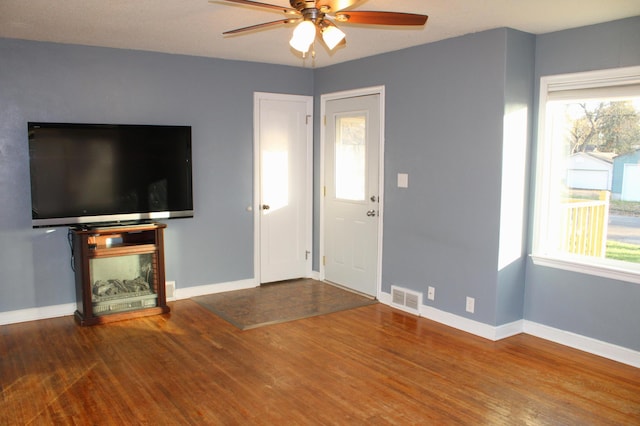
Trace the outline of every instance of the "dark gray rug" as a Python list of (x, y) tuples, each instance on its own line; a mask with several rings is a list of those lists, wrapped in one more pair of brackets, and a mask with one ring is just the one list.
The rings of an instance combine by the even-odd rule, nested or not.
[(374, 299), (345, 290), (330, 284), (310, 279), (301, 279), (264, 285), (254, 288), (194, 297), (193, 300), (235, 326), (243, 330), (336, 312), (379, 303)]

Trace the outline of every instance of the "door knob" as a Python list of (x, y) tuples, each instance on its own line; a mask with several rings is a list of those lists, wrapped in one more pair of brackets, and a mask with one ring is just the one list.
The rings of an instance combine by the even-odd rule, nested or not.
[(374, 210), (370, 210), (366, 212), (367, 216), (371, 217), (376, 216), (376, 211)]
[(270, 208), (270, 206), (266, 204), (263, 204), (262, 207), (263, 210), (269, 210)]

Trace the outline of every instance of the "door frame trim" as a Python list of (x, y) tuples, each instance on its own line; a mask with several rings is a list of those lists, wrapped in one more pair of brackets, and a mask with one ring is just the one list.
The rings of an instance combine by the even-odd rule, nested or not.
[(253, 211), (254, 225), (254, 258), (253, 267), (256, 286), (261, 285), (261, 211), (260, 207), (261, 201), (261, 172), (261, 150), (259, 126), (259, 112), (260, 100), (303, 101), (307, 104), (307, 120), (310, 120), (306, 129), (306, 160), (305, 187), (306, 191), (305, 200), (305, 226), (304, 245), (309, 252), (309, 258), (305, 270), (306, 276), (311, 278), (312, 270), (313, 213), (313, 107), (314, 101), (313, 96), (303, 95), (297, 95), (263, 92), (254, 92), (253, 131), (253, 176), (253, 197), (252, 204), (247, 207), (247, 211)]
[(320, 106), (321, 107), (320, 116), (321, 123), (320, 128), (320, 201), (319, 236), (319, 273), (321, 281), (325, 279), (325, 266), (323, 260), (325, 253), (325, 202), (323, 192), (325, 185), (325, 174), (324, 170), (325, 166), (326, 112), (326, 103), (329, 101), (368, 95), (379, 95), (380, 126), (379, 129), (380, 134), (379, 155), (379, 174), (378, 178), (379, 182), (378, 233), (376, 268), (376, 297), (380, 301), (381, 293), (382, 259), (384, 207), (384, 174), (385, 118), (385, 86), (383, 85), (329, 93), (321, 95)]

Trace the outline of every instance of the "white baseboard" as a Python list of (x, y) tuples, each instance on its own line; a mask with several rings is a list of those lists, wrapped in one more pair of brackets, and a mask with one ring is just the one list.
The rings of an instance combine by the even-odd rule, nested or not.
[(421, 316), (463, 331), (491, 340), (497, 340), (496, 335), (496, 328), (492, 326), (440, 310), (432, 307), (423, 305), (420, 310)]
[(380, 303), (391, 306), (392, 302), (392, 298), (390, 293), (383, 292), (379, 291), (377, 295), (377, 298)]
[(524, 320), (518, 320), (511, 323), (504, 324), (496, 327), (495, 326), (494, 341), (499, 340), (523, 333), (524, 325)]
[[(523, 321), (521, 320), (511, 323), (495, 327), (453, 314), (425, 305), (421, 305), (420, 310), (420, 316), (424, 317), (443, 324), (484, 338), (495, 341), (518, 334), (523, 333)], [(380, 292), (377, 297), (380, 302), (398, 309), (399, 307), (391, 304), (392, 297), (390, 293)], [(415, 313), (411, 311), (405, 310), (409, 313)]]
[[(640, 368), (640, 352), (584, 336), (525, 320), (519, 320), (499, 326), (493, 326), (475, 321), (428, 306), (422, 305), (420, 311), (421, 316), (448, 326), (494, 341), (499, 340), (522, 333), (528, 334), (599, 356), (629, 365)], [(391, 294), (380, 292), (378, 300), (382, 303), (397, 309), (399, 308), (391, 303)]]
[[(491, 340), (498, 340), (496, 328), (492, 326), (472, 320), (431, 307), (424, 304), (420, 306), (419, 315), (429, 319), (451, 327)], [(382, 303), (397, 309), (413, 314), (414, 312), (392, 304), (392, 298), (390, 293), (380, 292), (377, 299)], [(522, 329), (510, 335), (521, 333)]]
[(76, 309), (76, 303), (72, 303), (70, 304), (65, 304), (17, 310), (13, 311), (3, 312), (0, 313), (0, 325), (4, 325), (23, 322), (73, 315)]
[(530, 321), (524, 320), (524, 331), (525, 333), (596, 355), (636, 367), (640, 368), (640, 351), (637, 351), (577, 334)]
[(256, 287), (260, 285), (253, 279), (247, 279), (238, 281), (212, 284), (182, 288), (176, 288), (175, 293), (175, 299), (178, 300), (210, 294)]
[[(4, 325), (16, 323), (46, 319), (74, 315), (76, 308), (76, 303), (65, 304), (33, 308), (4, 312), (0, 312), (0, 325)], [(252, 279), (238, 281), (213, 284), (184, 288), (176, 288), (174, 300), (182, 299), (227, 291), (257, 287), (256, 281)]]

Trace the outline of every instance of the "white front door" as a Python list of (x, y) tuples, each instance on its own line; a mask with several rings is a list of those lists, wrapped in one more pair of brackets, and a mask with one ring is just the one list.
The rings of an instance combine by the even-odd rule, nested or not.
[(255, 172), (257, 177), (255, 202), (257, 223), (256, 266), (260, 283), (265, 283), (309, 276), (311, 269), (312, 195), (312, 97), (264, 93), (256, 93), (254, 98), (255, 110)]
[(324, 279), (372, 296), (377, 296), (379, 260), (379, 224), (381, 211), (379, 178), (380, 174), (381, 130), (381, 93), (328, 100), (325, 105), (324, 173)]

